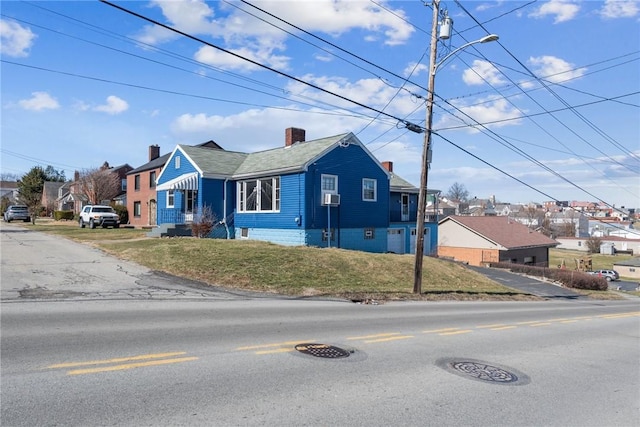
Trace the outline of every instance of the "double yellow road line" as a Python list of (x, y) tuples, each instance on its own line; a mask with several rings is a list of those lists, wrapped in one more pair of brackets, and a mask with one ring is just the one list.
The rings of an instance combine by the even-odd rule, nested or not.
[(126, 357), (80, 362), (73, 362), (56, 364), (47, 366), (46, 369), (69, 369), (66, 375), (79, 375), (114, 371), (131, 369), (144, 367), (155, 366), (192, 361), (199, 359), (196, 357), (176, 357), (179, 356), (184, 356), (187, 352), (172, 352), (168, 353), (149, 354)]

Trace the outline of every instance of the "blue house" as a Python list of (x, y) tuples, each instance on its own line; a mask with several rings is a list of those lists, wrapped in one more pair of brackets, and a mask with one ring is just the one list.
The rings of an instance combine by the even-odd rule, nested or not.
[[(285, 133), (284, 147), (248, 154), (195, 146), (177, 145), (157, 178), (157, 223), (160, 227), (155, 232), (160, 235), (181, 224), (189, 224), (206, 207), (210, 208), (218, 223), (211, 237), (262, 240), (284, 245), (301, 245), (350, 249), (380, 253), (390, 251), (389, 238), (393, 240), (393, 252), (405, 253), (411, 250), (411, 229), (415, 243), (416, 210), (418, 190), (391, 172), (391, 163), (381, 164), (352, 133), (348, 133), (305, 142), (305, 130), (289, 127)], [(435, 230), (425, 242), (425, 253), (436, 247), (437, 237)], [(404, 241), (400, 246), (397, 242), (397, 230), (401, 230)], [(437, 231), (437, 221), (432, 224)]]

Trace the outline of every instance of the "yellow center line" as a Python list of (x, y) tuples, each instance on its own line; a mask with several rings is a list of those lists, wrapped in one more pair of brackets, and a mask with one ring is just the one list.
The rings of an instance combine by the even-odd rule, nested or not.
[(295, 349), (291, 348), (281, 348), (277, 349), (269, 350), (256, 351), (255, 354), (257, 355), (272, 354), (288, 352), (291, 352)]
[(87, 366), (105, 364), (112, 364), (131, 361), (140, 360), (155, 359), (171, 357), (182, 355), (186, 354), (186, 352), (171, 352), (173, 353), (168, 353), (150, 354), (126, 357), (82, 362), (77, 362), (63, 363), (51, 365), (45, 368), (52, 369), (69, 368), (83, 366)]
[(384, 342), (388, 341), (404, 339), (412, 338), (415, 336), (408, 335), (406, 336), (394, 336), (372, 340), (367, 340), (363, 342), (366, 343), (373, 343)]
[(392, 333), (383, 333), (371, 335), (355, 337), (351, 337), (345, 338), (348, 340), (361, 340), (374, 338), (391, 336), (400, 335), (400, 333), (396, 332)]
[(524, 322), (517, 322), (516, 325), (527, 325), (536, 324), (540, 322), (538, 321), (526, 321)]
[(478, 329), (491, 328), (495, 328), (505, 326), (505, 324), (493, 324), (489, 325), (481, 325), (475, 327)]
[(72, 370), (67, 372), (68, 375), (78, 375), (96, 373), (131, 369), (143, 367), (154, 366), (198, 360), (198, 357), (184, 357), (184, 358), (157, 360), (111, 366)]
[(439, 333), (439, 335), (443, 336), (452, 335), (463, 334), (472, 332), (472, 330), (455, 330), (457, 331), (445, 332)]
[(574, 317), (570, 319), (577, 320), (590, 320), (594, 317), (590, 316), (583, 316), (579, 317)]
[(496, 331), (502, 330), (505, 330), (510, 329), (517, 328), (517, 326), (509, 325), (507, 326), (505, 326), (492, 328), (490, 329)]
[(441, 329), (431, 330), (421, 331), (426, 334), (429, 333), (440, 333), (445, 332), (456, 331), (460, 329), (461, 328), (445, 328)]
[(294, 345), (307, 342), (313, 342), (316, 340), (314, 339), (310, 340), (305, 340), (289, 341), (277, 343), (258, 345), (239, 347), (235, 349), (236, 351), (251, 350), (267, 348), (279, 347), (289, 345)]
[(559, 322), (569, 320), (566, 318), (557, 318), (555, 319), (550, 319), (546, 321), (548, 322)]
[(542, 322), (540, 323), (534, 323), (529, 325), (532, 327), (547, 326), (552, 324), (550, 323), (548, 323)]
[(578, 321), (576, 320), (566, 320), (559, 322), (564, 324), (568, 323), (574, 323)]

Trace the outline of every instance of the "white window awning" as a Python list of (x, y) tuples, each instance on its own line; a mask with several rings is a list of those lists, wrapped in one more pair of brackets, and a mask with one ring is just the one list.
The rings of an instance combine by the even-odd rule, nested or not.
[(157, 191), (172, 190), (198, 190), (198, 173), (196, 172), (181, 175), (175, 178), (161, 184), (157, 185), (156, 189)]

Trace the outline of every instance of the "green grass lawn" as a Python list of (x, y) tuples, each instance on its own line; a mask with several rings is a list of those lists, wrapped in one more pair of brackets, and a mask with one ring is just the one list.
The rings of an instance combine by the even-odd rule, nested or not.
[[(82, 229), (73, 222), (38, 221), (35, 226), (26, 223), (27, 228), (61, 236), (80, 242), (93, 245), (117, 257), (135, 262), (151, 269), (227, 288), (274, 293), (297, 296), (332, 296), (356, 300), (373, 299), (481, 300), (534, 300), (538, 298), (503, 286), (457, 263), (425, 256), (423, 267), (422, 295), (413, 294), (414, 255), (377, 254), (333, 248), (297, 247), (283, 246), (257, 241), (183, 238), (147, 238), (145, 230), (125, 228), (113, 229)], [(594, 260), (594, 268), (610, 268), (610, 264), (604, 265)], [(563, 256), (567, 258), (569, 254), (555, 254), (551, 265)]]

